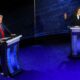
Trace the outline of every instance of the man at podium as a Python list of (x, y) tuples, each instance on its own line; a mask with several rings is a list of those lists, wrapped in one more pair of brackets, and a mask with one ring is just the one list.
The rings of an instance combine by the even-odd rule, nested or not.
[(9, 35), (10, 36), (15, 36), (15, 34), (11, 34), (11, 33), (8, 29), (3, 23), (3, 15), (0, 15), (0, 38), (3, 38)]
[(75, 58), (78, 57), (80, 58), (80, 8), (78, 8), (75, 13), (75, 15), (74, 13), (71, 17), (67, 17), (67, 16), (66, 12), (64, 15), (64, 19), (70, 23), (68, 24), (66, 25), (70, 27), (70, 29), (69, 27), (71, 34), (71, 55), (70, 53), (71, 57)]
[(74, 26), (75, 27), (79, 27), (80, 25), (80, 6), (71, 17), (68, 17), (67, 13), (64, 13), (64, 19), (68, 22), (67, 25), (73, 27)]

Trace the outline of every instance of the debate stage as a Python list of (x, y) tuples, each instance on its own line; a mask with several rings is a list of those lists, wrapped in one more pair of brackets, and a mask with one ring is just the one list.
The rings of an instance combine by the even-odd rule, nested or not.
[(35, 39), (31, 39), (23, 41), (21, 41), (19, 54), (19, 58), (21, 65), (21, 67), (23, 70), (24, 71), (18, 74), (12, 78), (4, 76), (1, 76), (0, 74), (0, 80), (24, 80), (22, 79), (27, 80), (79, 80), (80, 74), (80, 62), (79, 58), (78, 61), (76, 58), (76, 60), (68, 58), (68, 57), (70, 53), (71, 48), (70, 47), (70, 38), (69, 34), (60, 34), (62, 35), (58, 35), (54, 36), (55, 35), (43, 37), (37, 38), (36, 41), (34, 41)]

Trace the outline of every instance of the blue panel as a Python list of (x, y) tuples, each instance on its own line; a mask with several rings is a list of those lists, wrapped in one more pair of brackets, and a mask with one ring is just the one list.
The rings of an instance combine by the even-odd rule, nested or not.
[(7, 62), (10, 73), (13, 73), (14, 71), (11, 64), (11, 57), (10, 48), (8, 48), (7, 51)]
[(72, 54), (76, 56), (77, 56), (78, 51), (77, 42), (78, 44), (77, 35), (72, 35), (72, 52), (73, 50)]
[(15, 45), (9, 46), (9, 48), (7, 50), (7, 60), (8, 66), (10, 73), (15, 73), (18, 69), (19, 71), (20, 67), (17, 59), (17, 44), (13, 44)]

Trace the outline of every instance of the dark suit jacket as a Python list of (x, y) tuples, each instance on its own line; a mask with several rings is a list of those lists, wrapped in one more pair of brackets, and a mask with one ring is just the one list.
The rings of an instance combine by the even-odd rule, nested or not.
[[(11, 33), (8, 29), (4, 24), (2, 24), (2, 28), (5, 34), (5, 37), (10, 36)], [(1, 35), (0, 33), (0, 37), (1, 39)]]
[(76, 16), (75, 14), (71, 16), (68, 21), (69, 21), (69, 26), (80, 26), (80, 19), (77, 19), (77, 14)]

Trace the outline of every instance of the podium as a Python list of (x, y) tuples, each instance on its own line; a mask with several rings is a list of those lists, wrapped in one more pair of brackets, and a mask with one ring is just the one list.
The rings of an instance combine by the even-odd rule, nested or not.
[[(8, 75), (13, 76), (19, 72), (21, 71), (20, 64), (18, 60), (19, 46), (19, 42), (22, 36), (21, 34), (20, 36), (19, 36), (12, 38), (5, 38), (7, 39), (3, 42), (1, 42), (0, 47), (0, 65), (2, 69), (2, 72), (5, 74), (3, 75)], [(0, 41), (2, 41), (1, 39)]]
[(80, 57), (80, 27), (79, 26), (75, 26), (70, 28), (71, 32), (71, 55), (74, 57)]

